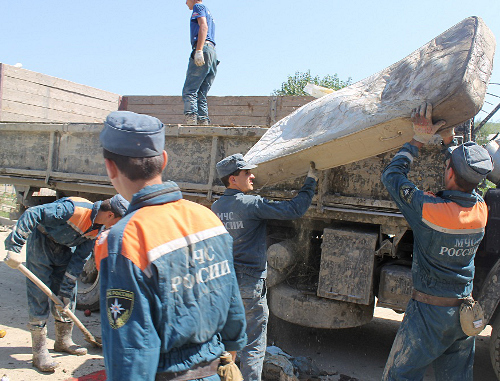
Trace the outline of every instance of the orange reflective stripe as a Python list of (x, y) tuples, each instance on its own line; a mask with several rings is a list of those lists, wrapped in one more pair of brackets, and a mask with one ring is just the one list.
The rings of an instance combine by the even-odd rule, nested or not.
[[(201, 239), (226, 233), (220, 220), (208, 208), (183, 199), (179, 200), (161, 205), (144, 207), (138, 210), (127, 224), (123, 232), (122, 255), (130, 260), (143, 271), (149, 266), (150, 261), (148, 254), (161, 246), (165, 247), (163, 254), (155, 251), (155, 258), (172, 251), (167, 244), (173, 241), (185, 239), (185, 246), (197, 241), (187, 238), (200, 234)], [(202, 234), (215, 228), (215, 233), (211, 235)]]
[(100, 266), (101, 260), (107, 257), (108, 255), (108, 248), (107, 237), (109, 233), (109, 230), (105, 230), (107, 231), (102, 232), (98, 237), (94, 247), (95, 264), (98, 271), (100, 270)]
[[(66, 222), (74, 229), (80, 234), (82, 234), (88, 230), (92, 225), (91, 216), (93, 205), (94, 204), (84, 198), (74, 197), (68, 198), (76, 203), (83, 203), (88, 204), (88, 209), (87, 207), (77, 206), (75, 203), (75, 210), (73, 216)], [(97, 237), (98, 230), (94, 230), (86, 234), (87, 237), (92, 239)]]
[(486, 225), (488, 214), (487, 205), (483, 202), (477, 202), (474, 206), (469, 208), (461, 206), (453, 202), (448, 202), (444, 203), (426, 203), (423, 205), (422, 216), (423, 220), (431, 225), (452, 230), (474, 230), (483, 229)]

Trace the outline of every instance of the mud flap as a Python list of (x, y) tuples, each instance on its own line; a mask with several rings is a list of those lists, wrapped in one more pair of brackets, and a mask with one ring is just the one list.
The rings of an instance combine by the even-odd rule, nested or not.
[(350, 230), (325, 228), (323, 234), (322, 252), (317, 295), (321, 297), (364, 305), (369, 305), (373, 303), (373, 279), (375, 260), (375, 250), (379, 232), (354, 231)]

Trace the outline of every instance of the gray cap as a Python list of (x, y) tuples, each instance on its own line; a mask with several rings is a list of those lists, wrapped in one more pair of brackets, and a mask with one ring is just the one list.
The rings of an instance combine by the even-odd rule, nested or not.
[(100, 135), (100, 141), (104, 149), (116, 154), (129, 157), (154, 157), (162, 154), (165, 144), (165, 135), (164, 126), (162, 122), (156, 118), (148, 115), (138, 114), (128, 111), (114, 111), (109, 114), (104, 123), (104, 128)]
[(220, 161), (216, 165), (216, 169), (218, 174), (220, 178), (222, 178), (231, 174), (238, 170), (243, 170), (256, 168), (258, 166), (247, 163), (244, 159), (242, 154), (234, 154), (227, 157)]
[(129, 206), (129, 202), (122, 196), (119, 194), (117, 194), (110, 199), (110, 203), (113, 213), (120, 215), (122, 217), (125, 215), (127, 210)]
[(466, 181), (473, 184), (478, 184), (492, 171), (493, 167), (491, 158), (487, 150), (481, 146), (473, 142), (467, 142), (457, 146), (448, 148), (448, 151), (451, 155), (451, 159), (453, 163), (453, 166), (457, 173)]

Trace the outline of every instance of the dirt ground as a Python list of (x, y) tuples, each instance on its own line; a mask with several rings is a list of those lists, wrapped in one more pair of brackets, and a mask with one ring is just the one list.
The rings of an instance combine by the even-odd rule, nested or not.
[[(385, 362), (402, 316), (386, 308), (376, 308), (376, 315), (372, 322), (362, 327), (339, 330), (323, 330), (306, 328), (286, 323), (276, 318), (271, 318), (269, 329), (269, 345), (275, 345), (291, 355), (311, 357), (319, 369), (331, 375), (322, 379), (331, 381), (346, 380), (371, 381), (380, 380)], [(26, 324), (28, 319), (27, 310), (25, 278), (19, 271), (11, 269), (2, 262), (6, 254), (2, 243), (10, 231), (0, 223), (0, 330), (5, 330), (7, 334), (4, 338), (0, 338), (0, 376), (7, 375), (10, 381), (66, 380), (96, 372), (105, 368), (101, 350), (84, 341), (84, 335), (75, 327), (73, 337), (75, 342), (87, 347), (89, 352), (86, 356), (72, 356), (53, 352), (54, 334), (54, 326), (53, 319), (49, 320), (48, 329), (48, 343), (50, 352), (60, 365), (53, 374), (45, 374), (32, 367), (31, 340)], [(474, 371), (474, 381), (496, 381), (490, 362), (488, 347), (491, 328), (487, 328), (476, 340), (476, 353)], [(77, 311), (76, 315), (94, 336), (100, 336), (99, 313), (94, 313), (89, 317), (85, 317), (81, 311)], [(424, 380), (434, 380), (430, 369)]]

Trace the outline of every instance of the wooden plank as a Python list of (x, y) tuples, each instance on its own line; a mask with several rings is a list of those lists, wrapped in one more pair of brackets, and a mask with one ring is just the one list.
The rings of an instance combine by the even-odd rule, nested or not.
[(309, 96), (280, 96), (282, 97), (278, 97), (280, 103), (279, 106), (282, 107), (300, 107), (316, 99), (315, 97)]
[(4, 64), (0, 63), (0, 121), (2, 121), (2, 101), (3, 97), (4, 75)]
[(101, 121), (112, 111), (117, 110), (117, 104), (115, 107), (107, 109), (94, 107), (81, 104), (53, 98), (50, 96), (45, 96), (30, 94), (9, 89), (4, 89), (4, 101), (16, 103), (24, 105), (27, 107), (37, 107), (50, 109), (52, 110), (70, 113), (84, 117), (81, 121), (84, 122), (88, 120), (86, 119)]
[[(216, 116), (236, 116), (234, 115), (242, 116), (269, 117), (269, 108), (266, 106), (254, 106), (250, 108), (246, 106), (223, 106), (217, 105), (209, 108), (210, 119)], [(183, 107), (182, 103), (177, 105), (128, 105), (128, 111), (132, 111), (138, 113), (152, 115), (152, 114), (175, 115), (183, 115)], [(294, 111), (291, 109), (287, 109), (287, 115)]]
[[(27, 119), (26, 115), (9, 112), (2, 110), (2, 112), (0, 122), (25, 122), (28, 120)], [(30, 118), (29, 116), (29, 121), (34, 122), (43, 122), (41, 123), (51, 122), (48, 119), (40, 117), (35, 117), (31, 116)]]
[[(112, 101), (108, 101), (82, 95), (60, 89), (49, 87), (15, 78), (11, 78), (4, 83), (4, 91), (9, 93), (3, 96), (7, 99), (20, 101), (19, 97), (23, 96), (26, 98), (30, 98), (31, 96), (44, 97), (87, 106), (110, 111), (118, 109), (119, 98), (118, 96)], [(11, 95), (15, 93), (19, 93), (16, 95)]]
[(120, 95), (69, 81), (39, 73), (9, 65), (4, 64), (5, 76), (9, 78), (15, 78), (43, 85), (45, 86), (57, 88), (87, 96), (111, 102), (112, 102)]
[[(46, 121), (74, 123), (94, 122), (98, 123), (103, 121), (109, 113), (109, 112), (102, 110), (100, 112), (96, 112), (94, 116), (79, 115), (72, 112), (58, 110), (54, 110), (49, 108), (33, 105), (28, 105), (17, 102), (13, 102), (8, 100), (4, 100), (3, 105), (3, 111), (8, 114), (8, 113), (18, 115), (19, 117), (15, 119), (10, 119), (5, 116), (3, 117), (4, 121)], [(22, 120), (21, 116), (25, 116), (24, 120)]]
[[(207, 99), (208, 105), (232, 105), (265, 105), (269, 104), (272, 97), (264, 96), (225, 96), (221, 97), (213, 96), (208, 96)], [(153, 104), (157, 105), (178, 104), (183, 104), (182, 97), (180, 96), (140, 96), (128, 95), (123, 97), (129, 105), (142, 104), (142, 105)]]

